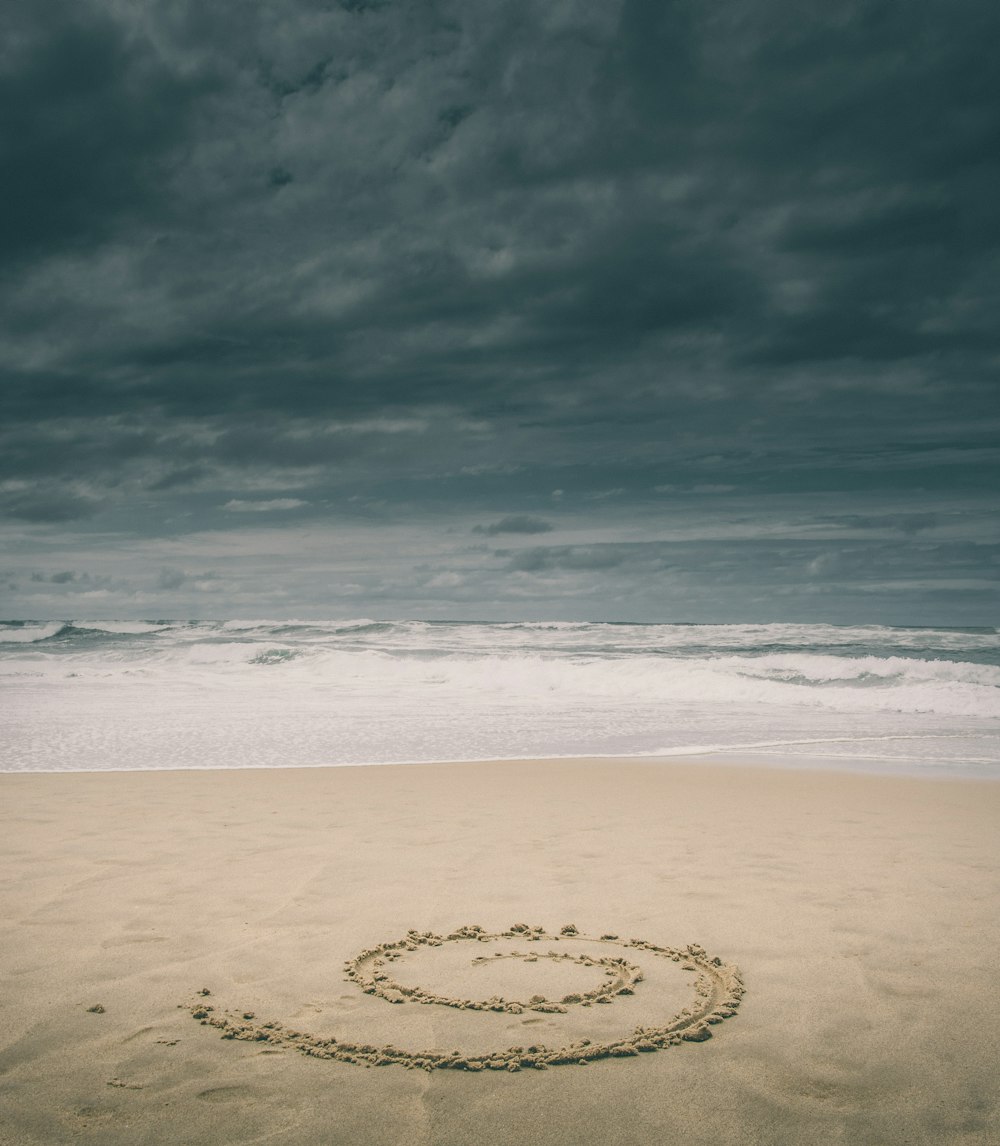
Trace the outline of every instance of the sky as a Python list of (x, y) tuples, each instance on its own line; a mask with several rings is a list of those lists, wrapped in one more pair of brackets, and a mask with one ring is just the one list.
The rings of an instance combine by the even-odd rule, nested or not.
[(408, 1), (10, 0), (0, 15), (0, 616), (11, 618), (385, 617), (1000, 625), (1000, 392), (1000, 71), (1000, 7), (992, 0), (616, 0)]

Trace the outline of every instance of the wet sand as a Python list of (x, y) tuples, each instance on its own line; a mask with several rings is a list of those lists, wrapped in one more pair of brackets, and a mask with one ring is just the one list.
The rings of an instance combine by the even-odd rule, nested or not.
[(253, 1143), (752, 1143), (1000, 1143), (1000, 993), (1000, 784), (615, 759), (284, 770), (0, 776), (0, 1144)]

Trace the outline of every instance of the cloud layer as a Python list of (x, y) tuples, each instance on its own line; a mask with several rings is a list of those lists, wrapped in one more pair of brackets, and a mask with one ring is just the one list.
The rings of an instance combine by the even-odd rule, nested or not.
[[(987, 505), (1000, 480), (996, 391), (1000, 90), (985, 46), (1000, 34), (1000, 10), (983, 0), (829, 4), (755, 0), (487, 5), (280, 2), (264, 6), (83, 0), (36, 6), (21, 0), (4, 10), (0, 126), (8, 202), (0, 222), (0, 511), (11, 572), (4, 607), (15, 616), (71, 608), (47, 579), (52, 564), (115, 579), (107, 565), (135, 563), (108, 605), (138, 612), (201, 609), (195, 585), (210, 586), (213, 612), (281, 604), (304, 612), (344, 606), (332, 581), (298, 574), (316, 551), (372, 611), (434, 615), (597, 615), (684, 619), (687, 611), (842, 619), (983, 620), (994, 615), (997, 535)], [(240, 577), (161, 579), (160, 569), (218, 569), (241, 553)], [(284, 529), (283, 569), (261, 548)]]

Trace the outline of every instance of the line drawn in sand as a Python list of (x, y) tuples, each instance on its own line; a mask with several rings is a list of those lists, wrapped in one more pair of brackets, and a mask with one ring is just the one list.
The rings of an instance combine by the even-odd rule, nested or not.
[[(204, 999), (210, 992), (202, 987), (199, 1000), (186, 1007), (198, 1022), (220, 1030), (224, 1039), (259, 1042), (295, 1050), (312, 1057), (371, 1066), (399, 1064), (409, 1068), (518, 1071), (524, 1068), (539, 1069), (657, 1051), (686, 1041), (700, 1042), (712, 1037), (711, 1027), (736, 1014), (745, 989), (739, 968), (709, 954), (698, 943), (679, 948), (660, 946), (640, 938), (623, 939), (609, 932), (595, 938), (581, 934), (573, 924), (564, 925), (557, 936), (546, 932), (543, 927), (519, 923), (502, 932), (489, 932), (477, 925), (465, 925), (446, 935), (410, 930), (403, 938), (365, 949), (344, 965), (345, 977), (365, 993), (393, 1004), (411, 1003), (517, 1015), (526, 1012), (565, 1014), (571, 1008), (613, 1003), (618, 997), (634, 995), (644, 977), (640, 964), (631, 961), (633, 951), (671, 961), (696, 974), (692, 1003), (654, 1025), (641, 1025), (622, 1038), (596, 1042), (586, 1037), (561, 1046), (520, 1045), (480, 1054), (435, 1050), (407, 1050), (390, 1043), (379, 1045), (311, 1034), (273, 1021), (260, 1021), (252, 1011), (218, 1010)], [(472, 965), (488, 965), (510, 958), (532, 963), (544, 960), (598, 969), (603, 978), (589, 991), (569, 992), (554, 1000), (537, 993), (525, 999), (510, 999), (497, 995), (478, 1000), (449, 996), (392, 978), (390, 970), (405, 954), (450, 943), (490, 943), (501, 939), (571, 946), (574, 941), (622, 949), (631, 955), (596, 955), (572, 950), (518, 950), (473, 957)]]

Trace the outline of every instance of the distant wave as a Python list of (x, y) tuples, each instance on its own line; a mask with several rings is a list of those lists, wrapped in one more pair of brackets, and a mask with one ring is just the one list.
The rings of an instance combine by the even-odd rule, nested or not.
[(769, 651), (785, 649), (957, 650), (998, 649), (1000, 629), (989, 627), (933, 628), (782, 623), (748, 624), (586, 622), (556, 622), (538, 621), (486, 623), (372, 619), (362, 618), (317, 621), (258, 619), (235, 619), (220, 621), (187, 621), (174, 619), (19, 621), (0, 622), (0, 641), (26, 641), (46, 639), (65, 629), (135, 635), (172, 631), (180, 636), (203, 637), (224, 635), (249, 638), (284, 635), (310, 639), (390, 635), (401, 640), (422, 640), (439, 646), (536, 647), (680, 651), (686, 649)]
[(83, 631), (102, 632), (114, 634), (139, 635), (166, 631), (174, 627), (174, 622), (156, 621), (96, 621), (76, 620), (68, 623), (67, 628), (75, 629)]

